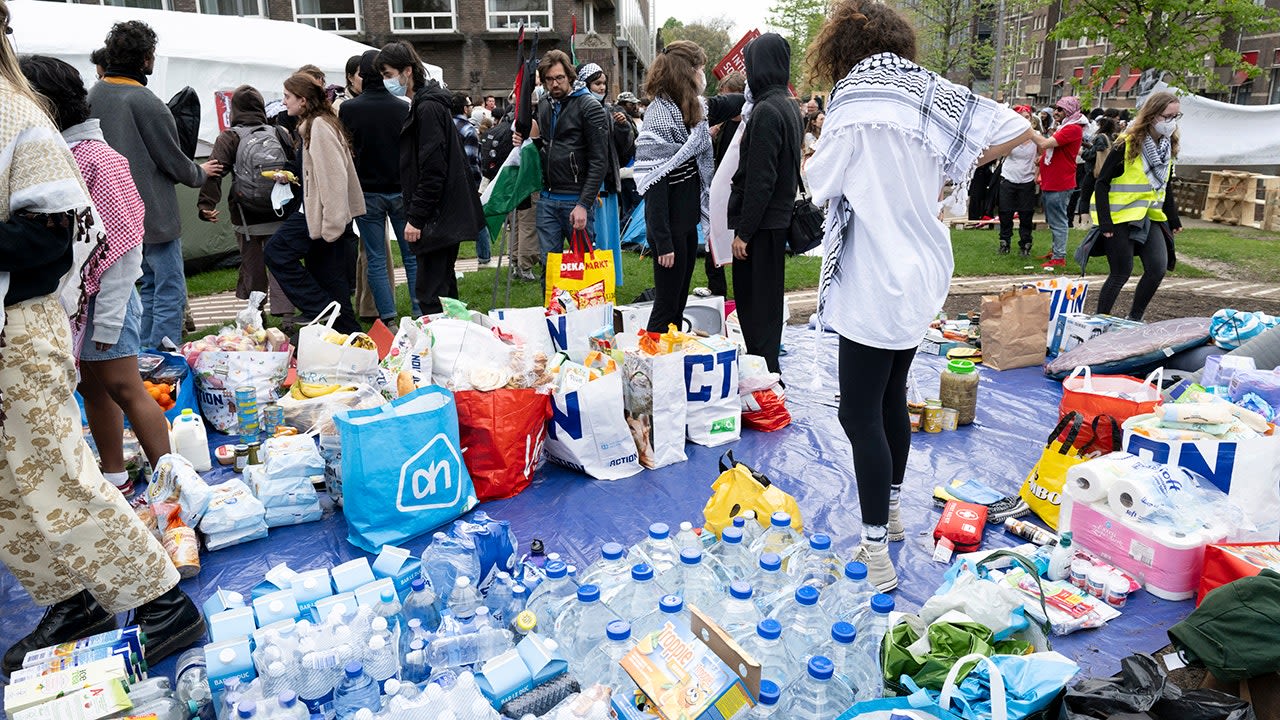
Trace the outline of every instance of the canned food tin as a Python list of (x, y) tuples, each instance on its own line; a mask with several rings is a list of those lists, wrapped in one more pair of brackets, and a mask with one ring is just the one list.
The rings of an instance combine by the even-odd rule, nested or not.
[(951, 408), (943, 408), (941, 412), (941, 426), (944, 431), (953, 431), (957, 429), (959, 414), (957, 409)]
[(247, 465), (256, 465), (261, 464), (260, 454), (261, 442), (255, 441), (247, 444)]
[(942, 431), (942, 408), (939, 401), (929, 401), (925, 408), (923, 417), (922, 428), (926, 433), (938, 433)]
[(263, 431), (270, 436), (275, 434), (277, 429), (284, 424), (284, 412), (282, 407), (276, 404), (270, 404), (263, 408), (261, 414), (261, 423)]
[(909, 417), (911, 425), (912, 432), (918, 432), (921, 428), (926, 404), (922, 402), (908, 402), (907, 404)]

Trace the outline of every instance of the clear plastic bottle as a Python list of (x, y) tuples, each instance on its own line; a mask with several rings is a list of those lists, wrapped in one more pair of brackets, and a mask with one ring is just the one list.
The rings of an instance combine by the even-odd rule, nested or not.
[(511, 648), (512, 644), (511, 632), (489, 628), (469, 634), (439, 638), (425, 648), (425, 660), (434, 669), (450, 667), (461, 667), (483, 662)]
[(719, 560), (717, 569), (722, 586), (726, 587), (735, 580), (742, 580), (751, 576), (756, 568), (756, 561), (744, 543), (742, 528), (732, 525), (722, 530), (720, 541), (707, 553)]
[(631, 567), (625, 558), (625, 550), (621, 544), (614, 542), (605, 542), (601, 549), (601, 560), (593, 564), (584, 571), (579, 579), (581, 584), (592, 584), (599, 588), (603, 600), (607, 603), (613, 599), (629, 581)]
[(532, 612), (526, 610), (518, 613), (507, 629), (513, 634), (513, 639), (517, 643), (525, 637), (534, 632), (537, 628), (537, 616)]
[(251, 720), (258, 717), (257, 706), (256, 701), (249, 699), (237, 701), (235, 706), (236, 716), (240, 720)]
[(880, 648), (884, 637), (890, 629), (890, 614), (894, 609), (894, 601), (891, 596), (884, 594), (877, 594), (870, 599), (870, 612), (865, 615), (857, 629), (857, 637), (854, 648), (855, 655), (871, 659), (863, 670), (867, 674), (873, 674), (873, 677), (850, 676), (859, 691), (858, 701), (880, 698), (883, 693), (883, 683), (880, 678), (882, 673)]
[(455, 539), (442, 532), (438, 532), (433, 535), (433, 542), (423, 552), (421, 562), (423, 572), (428, 578), (437, 595), (437, 607), (443, 610), (459, 576), (468, 577), (474, 582), (479, 580), (480, 569), (479, 562), (472, 549), (468, 548)]
[(549, 559), (544, 568), (547, 578), (532, 592), (525, 609), (532, 612), (537, 616), (540, 629), (549, 636), (553, 634), (556, 620), (563, 609), (576, 595), (576, 587), (567, 574), (567, 567), (563, 562)]
[(669, 535), (669, 527), (664, 523), (654, 523), (649, 526), (647, 537), (639, 543), (632, 547), (628, 555), (628, 561), (635, 563), (646, 563), (654, 569), (655, 577), (664, 583), (666, 574), (679, 564), (679, 550)]
[(389, 636), (375, 635), (367, 640), (364, 656), (364, 665), (366, 671), (378, 685), (381, 693), (385, 685), (386, 681), (399, 675), (400, 664), (397, 655), (397, 648), (388, 642)]
[(269, 714), (273, 720), (308, 720), (309, 716), (305, 707), (298, 699), (296, 693), (290, 690), (286, 690), (274, 695), (274, 702), (272, 710)]
[(514, 584), (508, 572), (498, 572), (484, 597), (484, 604), (497, 627), (504, 627), (514, 615), (509, 615), (513, 597), (513, 590)]
[(857, 561), (846, 563), (843, 570), (843, 577), (833, 585), (823, 591), (820, 600), (820, 604), (825, 612), (835, 621), (845, 621), (857, 625), (856, 619), (869, 609), (870, 600), (878, 592), (867, 580), (867, 566)]
[(792, 518), (787, 512), (779, 511), (772, 514), (769, 527), (760, 537), (753, 541), (749, 549), (756, 556), (768, 553), (777, 553), (782, 560), (785, 567), (788, 563), (790, 555), (797, 551), (802, 545), (802, 536), (792, 528)]
[(787, 658), (786, 650), (781, 641), (782, 627), (776, 619), (766, 618), (757, 624), (756, 633), (745, 640), (741, 645), (744, 651), (762, 667), (762, 678), (771, 680), (781, 687), (786, 687), (791, 678), (792, 668)]
[(817, 588), (810, 586), (800, 586), (795, 590), (792, 600), (779, 604), (772, 615), (787, 631), (784, 644), (791, 662), (801, 664), (811, 656), (813, 649), (825, 640), (832, 622), (818, 605), (819, 595)]
[(749, 583), (739, 580), (730, 585), (728, 597), (721, 605), (718, 615), (713, 615), (723, 630), (733, 639), (740, 644), (756, 632), (756, 627), (762, 617), (752, 598), (753, 590)]
[(755, 706), (744, 716), (744, 720), (768, 720), (775, 717), (775, 712), (780, 699), (781, 693), (779, 686), (771, 680), (761, 680), (760, 685), (760, 692)]
[(431, 666), (427, 663), (425, 650), (426, 640), (419, 638), (415, 638), (410, 641), (408, 649), (404, 656), (401, 668), (401, 677), (405, 682), (417, 684), (425, 683), (431, 676)]
[(666, 595), (661, 598), (656, 609), (638, 620), (633, 624), (636, 639), (659, 632), (669, 623), (676, 628), (689, 628), (691, 617), (681, 598), (676, 595)]
[(745, 545), (750, 549), (758, 538), (763, 535), (764, 529), (764, 524), (757, 516), (755, 510), (745, 510), (738, 516), (734, 518), (735, 527), (740, 527), (743, 531), (743, 540)]
[(868, 675), (868, 663), (872, 662), (872, 658), (858, 655), (855, 648), (856, 630), (852, 624), (843, 621), (832, 624), (830, 639), (817, 647), (812, 654), (824, 656), (831, 660), (834, 666), (834, 679), (845, 684), (854, 695), (858, 695), (860, 679)]
[(696, 549), (701, 551), (703, 548), (699, 535), (694, 530), (692, 523), (685, 521), (680, 524), (679, 529), (674, 539), (677, 548), (682, 551), (685, 549)]
[(483, 603), (480, 593), (474, 588), (471, 577), (460, 576), (456, 580), (448, 604), (449, 610), (452, 616), (461, 621), (469, 620), (475, 616), (476, 611)]
[(719, 578), (708, 564), (715, 560), (707, 561), (700, 549), (690, 547), (681, 550), (681, 565), (673, 572), (672, 593), (682, 596), (687, 606), (695, 607), (704, 612), (713, 612), (723, 596)]
[(776, 606), (791, 596), (794, 591), (789, 578), (782, 568), (782, 561), (779, 555), (775, 553), (765, 553), (759, 557), (758, 569), (752, 584), (754, 589), (754, 600), (763, 615), (769, 615)]
[(838, 716), (854, 704), (854, 696), (843, 683), (833, 682), (834, 666), (830, 659), (818, 654), (810, 659), (807, 665), (807, 673), (789, 689), (788, 698), (779, 715), (790, 720), (829, 720)]
[(359, 709), (364, 708), (372, 712), (380, 709), (380, 693), (378, 685), (364, 670), (363, 664), (358, 661), (351, 661), (344, 667), (344, 677), (335, 690), (334, 697), (334, 708), (336, 720), (352, 720)]
[(426, 578), (418, 577), (411, 582), (411, 591), (404, 603), (402, 612), (406, 620), (418, 619), (424, 629), (428, 632), (434, 632), (439, 628), (441, 617), (437, 595)]
[(814, 586), (821, 590), (837, 582), (842, 574), (842, 569), (835, 553), (832, 549), (831, 537), (823, 533), (816, 533), (809, 538), (808, 546), (798, 550), (788, 566), (788, 571), (797, 584)]
[(578, 665), (590, 652), (601, 644), (605, 638), (607, 624), (620, 618), (601, 601), (599, 588), (594, 585), (581, 585), (577, 590), (576, 602), (569, 603), (557, 619), (554, 634), (563, 654), (572, 666)]
[(622, 591), (618, 593), (610, 604), (610, 608), (622, 619), (634, 625), (638, 619), (652, 611), (662, 596), (666, 594), (666, 590), (654, 577), (653, 568), (644, 562), (631, 567), (631, 581)]
[(201, 720), (211, 720), (214, 715), (214, 708), (212, 704), (212, 693), (209, 685), (204, 651), (204, 647), (196, 647), (182, 653), (177, 660), (175, 676), (175, 694), (181, 702), (189, 704), (194, 703)]
[(403, 629), (404, 623), (403, 608), (394, 589), (385, 587), (380, 594), (379, 602), (373, 607), (374, 616), (386, 618), (389, 630), (394, 633)]
[(630, 697), (636, 690), (636, 685), (619, 663), (634, 645), (631, 636), (631, 625), (625, 621), (615, 620), (606, 625), (606, 637), (604, 642), (590, 652), (581, 664), (580, 676), (590, 682), (598, 682), (609, 687), (617, 697)]

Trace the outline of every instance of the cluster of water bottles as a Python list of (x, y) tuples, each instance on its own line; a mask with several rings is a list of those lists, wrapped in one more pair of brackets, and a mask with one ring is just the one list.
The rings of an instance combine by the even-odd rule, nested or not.
[[(543, 717), (582, 687), (605, 685), (615, 698), (635, 698), (637, 689), (619, 662), (641, 636), (661, 630), (666, 623), (688, 627), (691, 606), (713, 619), (763, 667), (760, 701), (747, 718), (831, 719), (859, 700), (878, 698), (882, 687), (877, 653), (893, 607), (892, 598), (875, 593), (860, 562), (840, 563), (826, 534), (804, 538), (793, 530), (787, 513), (775, 513), (766, 529), (750, 516), (739, 517), (717, 540), (711, 532), (700, 536), (685, 522), (673, 537), (665, 523), (652, 524), (645, 539), (628, 549), (613, 541), (603, 544), (600, 560), (580, 573), (551, 553), (539, 567), (526, 564), (521, 583), (502, 571), (492, 577), (483, 595), (476, 586), (481, 570), (473, 552), (440, 532), (423, 556), (423, 570), (403, 604), (389, 590), (374, 607), (335, 606), (323, 622), (300, 621), (287, 629), (267, 631), (253, 654), (258, 679), (243, 686), (227, 687), (219, 716), (251, 720), (305, 720), (315, 713), (339, 720), (403, 720)], [(568, 660), (569, 674), (504, 704), (499, 715), (488, 703), (470, 672), (536, 633)]]

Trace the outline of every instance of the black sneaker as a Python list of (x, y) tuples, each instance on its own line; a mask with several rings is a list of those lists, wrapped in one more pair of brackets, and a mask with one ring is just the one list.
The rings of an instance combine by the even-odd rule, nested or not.
[(1001, 242), (998, 249), (998, 254), (1002, 255), (1006, 255), (1010, 253), (1010, 244), (1006, 242)]

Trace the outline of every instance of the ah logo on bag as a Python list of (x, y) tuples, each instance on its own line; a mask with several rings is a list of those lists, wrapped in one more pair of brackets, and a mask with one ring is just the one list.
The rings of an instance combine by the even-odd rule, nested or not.
[(446, 434), (440, 432), (402, 465), (397, 500), (397, 509), (403, 512), (413, 512), (452, 507), (461, 499), (463, 488), (463, 474), (461, 457), (457, 449)]
[[(685, 380), (688, 402), (709, 402), (730, 397), (731, 392), (736, 396), (737, 390), (732, 384), (733, 369), (737, 359), (736, 349), (719, 352), (714, 355), (688, 355), (685, 360)], [(694, 382), (695, 372), (707, 376), (703, 383), (715, 383), (719, 385), (718, 393), (713, 384), (703, 384), (696, 387)]]
[(1140, 436), (1135, 433), (1130, 437), (1126, 451), (1139, 457), (1146, 456), (1156, 463), (1176, 465), (1206, 478), (1215, 486), (1224, 492), (1229, 492), (1235, 470), (1235, 463), (1237, 448), (1236, 444), (1231, 442), (1218, 442), (1217, 447), (1217, 458), (1212, 468), (1195, 443), (1181, 443), (1174, 458), (1174, 449), (1167, 443)]

